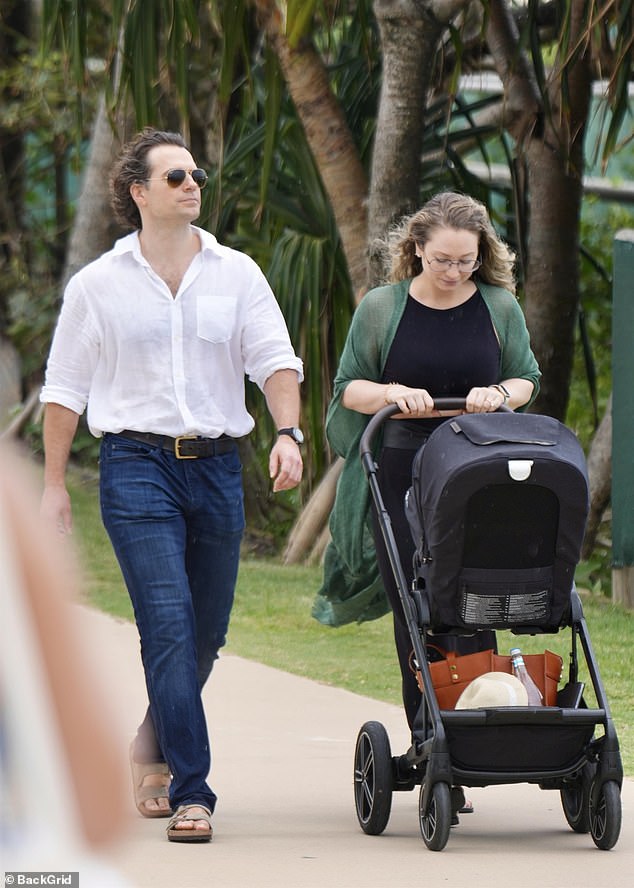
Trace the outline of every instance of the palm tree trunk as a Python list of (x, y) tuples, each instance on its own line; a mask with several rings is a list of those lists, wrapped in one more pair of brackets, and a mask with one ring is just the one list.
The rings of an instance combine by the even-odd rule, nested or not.
[(11, 421), (12, 412), (21, 401), (21, 364), (19, 355), (13, 344), (0, 333), (0, 435), (7, 424)]
[(530, 204), (530, 232), (525, 285), (525, 312), (534, 351), (543, 374), (541, 391), (532, 409), (564, 420), (566, 412), (573, 359), (575, 328), (579, 298), (579, 223), (582, 194), (581, 174), (566, 169), (566, 159), (549, 144), (533, 140), (526, 151)]
[(320, 56), (308, 41), (301, 41), (295, 46), (289, 45), (275, 0), (255, 0), (269, 38), (275, 50), (290, 92), (332, 207), (345, 254), (352, 287), (355, 293), (364, 291), (366, 280), (367, 199), (368, 184), (359, 154), (341, 108), (331, 89), (327, 71)]
[[(588, 54), (582, 50), (564, 70), (565, 58), (556, 58), (550, 76), (548, 113), (542, 112), (530, 66), (521, 51), (519, 36), (507, 4), (502, 0), (491, 0), (487, 39), (499, 74), (504, 82), (507, 113), (506, 125), (518, 143), (518, 154), (526, 172), (526, 191), (529, 201), (529, 235), (524, 240), (529, 246), (525, 270), (525, 312), (534, 350), (543, 374), (542, 388), (533, 409), (563, 419), (566, 411), (573, 357), (574, 333), (579, 297), (579, 223), (583, 190), (583, 142), (591, 95), (591, 74)], [(581, 45), (585, 34), (583, 4), (573, 4), (570, 24), (572, 45)], [(568, 107), (558, 106), (558, 97), (568, 94)], [(564, 76), (567, 80), (567, 90), (561, 90)]]
[(101, 97), (90, 144), (90, 155), (85, 171), (82, 189), (70, 238), (62, 284), (62, 288), (71, 276), (86, 264), (111, 247), (117, 231), (110, 205), (108, 181), (111, 169), (121, 146), (120, 135), (125, 129), (121, 115), (115, 124), (109, 117), (104, 96)]
[[(591, 77), (587, 58), (581, 55), (569, 77), (571, 104), (568, 118), (555, 106), (546, 124), (545, 138), (531, 139), (526, 152), (530, 200), (530, 245), (526, 270), (526, 315), (535, 353), (543, 374), (541, 391), (534, 405), (534, 410), (565, 419), (573, 362), (574, 338), (579, 302), (579, 234), (584, 172), (583, 144), (591, 97)], [(557, 83), (556, 92), (561, 94), (561, 85)], [(555, 89), (550, 91), (553, 106)]]
[(446, 21), (466, 3), (422, 3), (409, 0), (396, 4), (391, 0), (375, 0), (373, 8), (380, 30), (382, 45), (382, 82), (373, 152), (369, 205), (368, 242), (369, 251), (368, 288), (380, 283), (384, 278), (381, 254), (381, 244), (390, 225), (398, 218), (417, 209), (418, 201), (424, 125), (423, 114), (434, 71), (431, 61), (435, 58)]
[(590, 507), (582, 550), (582, 559), (591, 557), (596, 541), (599, 527), (606, 508), (610, 501), (611, 494), (612, 442), (612, 397), (610, 396), (604, 416), (593, 438), (588, 457), (587, 464), (590, 488)]
[(294, 564), (303, 562), (307, 553), (311, 553), (310, 558), (318, 560), (325, 546), (323, 538), (323, 531), (327, 523), (335, 496), (336, 486), (343, 467), (343, 459), (337, 459), (327, 471), (307, 504), (302, 511), (289, 536), (283, 560), (287, 564)]

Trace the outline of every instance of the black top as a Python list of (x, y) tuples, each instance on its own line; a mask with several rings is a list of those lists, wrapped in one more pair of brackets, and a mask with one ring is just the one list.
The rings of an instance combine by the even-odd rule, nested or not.
[[(473, 386), (486, 386), (497, 382), (499, 374), (500, 348), (487, 307), (478, 290), (468, 300), (454, 308), (436, 309), (423, 305), (410, 295), (389, 352), (382, 379), (384, 383), (396, 382), (411, 387), (424, 388), (434, 397), (465, 397)], [(427, 428), (437, 425), (438, 421), (426, 421)]]

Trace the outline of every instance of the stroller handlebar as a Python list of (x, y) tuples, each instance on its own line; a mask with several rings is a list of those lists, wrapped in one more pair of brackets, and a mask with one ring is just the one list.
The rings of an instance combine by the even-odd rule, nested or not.
[[(359, 446), (359, 451), (362, 461), (365, 455), (372, 453), (372, 446), (377, 433), (386, 420), (395, 414), (400, 412), (397, 404), (390, 404), (380, 410), (372, 416), (361, 438)], [(433, 400), (435, 409), (442, 411), (464, 410), (467, 398), (462, 397), (444, 397)]]
[[(362, 462), (367, 457), (372, 457), (372, 447), (378, 431), (388, 418), (399, 412), (399, 407), (395, 404), (389, 404), (373, 415), (368, 424), (360, 440), (359, 452)], [(439, 411), (463, 411), (466, 404), (466, 397), (439, 397), (434, 400), (434, 408)], [(501, 405), (496, 412), (513, 412), (511, 408)]]

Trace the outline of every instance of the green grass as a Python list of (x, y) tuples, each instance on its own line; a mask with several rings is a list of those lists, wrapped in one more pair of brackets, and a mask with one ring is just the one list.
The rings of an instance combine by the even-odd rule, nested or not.
[[(323, 627), (312, 618), (310, 612), (313, 598), (321, 580), (321, 570), (315, 567), (287, 567), (274, 560), (246, 557), (242, 560), (226, 651), (286, 671), (381, 700), (400, 705), (400, 678), (392, 636), (391, 618), (335, 629)], [(614, 606), (603, 595), (587, 594), (582, 597), (590, 636), (617, 728), (625, 773), (634, 777), (634, 674), (630, 665), (630, 653), (634, 648), (634, 615)], [(113, 615), (132, 620), (132, 609), (113, 554), (98, 515), (96, 483), (89, 475), (73, 475), (71, 485), (75, 512), (76, 536), (85, 575), (84, 596), (93, 606)], [(563, 632), (558, 635), (519, 639), (524, 653), (534, 653), (549, 648), (562, 656), (567, 669), (569, 633)], [(499, 633), (499, 651), (504, 654), (518, 639), (507, 633)]]

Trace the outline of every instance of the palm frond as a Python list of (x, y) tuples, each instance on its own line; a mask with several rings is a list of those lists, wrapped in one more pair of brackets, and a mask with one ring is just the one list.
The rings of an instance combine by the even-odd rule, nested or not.
[(286, 35), (289, 45), (292, 49), (296, 47), (300, 41), (309, 30), (312, 24), (314, 12), (320, 0), (287, 0)]

